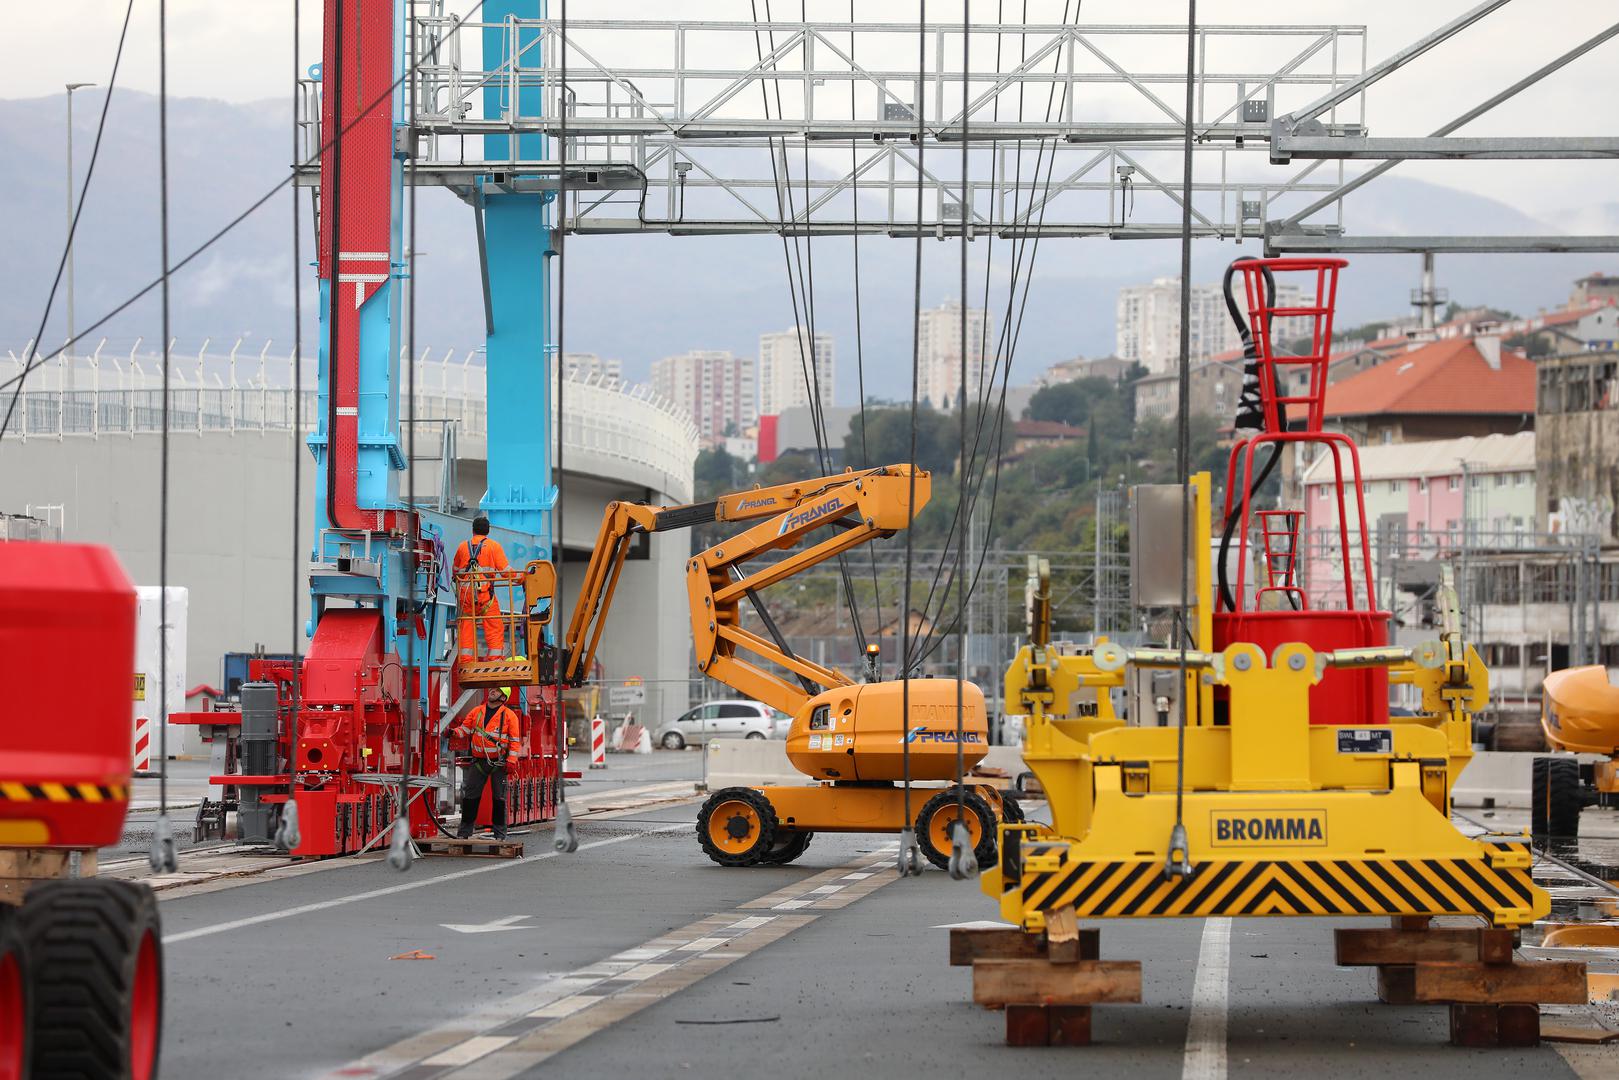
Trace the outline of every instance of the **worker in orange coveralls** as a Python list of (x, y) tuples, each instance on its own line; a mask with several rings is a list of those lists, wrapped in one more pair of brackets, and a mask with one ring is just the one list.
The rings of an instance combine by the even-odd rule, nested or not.
[(470, 761), (465, 769), (459, 838), (466, 839), (472, 836), (483, 789), (487, 782), (491, 788), (492, 814), (492, 830), (495, 840), (505, 840), (507, 835), (507, 764), (519, 748), (521, 733), (517, 714), (506, 704), (510, 694), (509, 688), (496, 686), (489, 689), (484, 704), (473, 708), (462, 722), (452, 729), (453, 733), (469, 735)]
[[(485, 646), (490, 656), (501, 656), (504, 651), (504, 629), (500, 606), (490, 580), (461, 581), (458, 594), (461, 616), (459, 631), (459, 649), (462, 659), (474, 659), (477, 655), (476, 627), (481, 622)], [(470, 570), (503, 571), (508, 569), (507, 557), (499, 542), (489, 537), (490, 525), (487, 517), (479, 516), (473, 521), (473, 536), (458, 547), (453, 560), (453, 570), (459, 575)]]

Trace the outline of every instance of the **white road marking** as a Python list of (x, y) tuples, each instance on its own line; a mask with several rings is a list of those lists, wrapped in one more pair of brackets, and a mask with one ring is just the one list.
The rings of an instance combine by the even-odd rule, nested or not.
[(514, 915), (482, 924), (438, 924), (443, 928), (465, 934), (476, 934), (526, 929), (516, 924), (533, 917), (529, 915)]
[(547, 1004), (526, 1014), (534, 1018), (556, 1018), (568, 1016), (600, 1000), (600, 998), (588, 996), (572, 996)]
[(706, 951), (724, 944), (726, 939), (715, 937), (703, 937), (680, 946), (677, 951), (688, 952), (695, 952)]
[[(560, 854), (553, 849), (539, 854), (512, 860), (487, 864), (430, 878), (423, 878), (393, 886), (354, 894), (330, 900), (293, 907), (186, 931), (165, 935), (162, 942), (165, 946), (262, 924), (459, 880), (476, 875), (501, 871), (555, 857)], [(691, 826), (688, 821), (667, 826), (649, 829), (637, 833), (579, 844), (580, 852), (621, 843), (660, 833), (689, 830)]]
[(638, 963), (644, 961), (656, 959), (669, 951), (668, 947), (637, 947), (613, 954), (609, 959), (616, 961), (625, 961)]
[(773, 905), (772, 910), (798, 910), (810, 906), (812, 902), (808, 900), (794, 899)]
[(774, 916), (750, 916), (730, 925), (728, 929), (746, 930), (755, 928), (774, 920)]
[(641, 981), (671, 969), (679, 965), (672, 963), (645, 963), (622, 973), (618, 978), (625, 980)]
[(1212, 917), (1205, 920), (1194, 982), (1183, 1064), (1182, 1080), (1225, 1080), (1227, 1073), (1227, 1028), (1231, 919)]
[(455, 1045), (431, 1057), (425, 1059), (421, 1064), (435, 1066), (453, 1066), (467, 1064), (515, 1041), (514, 1036), (478, 1036)]
[(864, 880), (874, 876), (874, 872), (857, 872), (844, 875), (842, 880), (849, 880), (853, 881)]
[(842, 885), (823, 885), (810, 890), (810, 895), (817, 894), (827, 895), (841, 890), (845, 887)]

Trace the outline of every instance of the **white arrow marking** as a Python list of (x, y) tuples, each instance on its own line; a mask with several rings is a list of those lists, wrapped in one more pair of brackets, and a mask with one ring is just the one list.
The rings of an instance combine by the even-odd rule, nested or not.
[(526, 915), (515, 915), (482, 924), (439, 924), (444, 928), (461, 933), (472, 934), (524, 929), (516, 924), (531, 917)]

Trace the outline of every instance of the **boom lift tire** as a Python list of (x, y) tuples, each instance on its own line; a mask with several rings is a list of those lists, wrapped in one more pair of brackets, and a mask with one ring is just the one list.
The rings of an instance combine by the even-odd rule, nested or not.
[(1577, 838), (1580, 815), (1584, 802), (1578, 761), (1571, 757), (1536, 757), (1532, 763), (1532, 799), (1531, 832), (1537, 838)]
[(713, 793), (700, 810), (697, 822), (697, 833), (703, 850), (711, 860), (722, 866), (735, 867), (758, 865), (776, 846), (778, 818), (769, 800), (759, 790), (743, 787), (730, 787)]
[(1026, 820), (1026, 816), (1017, 798), (1010, 791), (1003, 791), (1001, 795), (1002, 809), (1002, 821), (1007, 824), (1023, 824)]
[(796, 830), (779, 830), (774, 845), (770, 851), (760, 857), (760, 865), (785, 865), (792, 862), (802, 855), (809, 845), (814, 831)]
[(30, 1064), (31, 1006), (29, 952), (19, 925), (20, 920), (8, 905), (0, 903), (0, 1080), (24, 1080), (33, 1075)]
[(157, 1074), (162, 1014), (163, 981), (160, 922), (155, 895), (142, 884), (110, 879), (66, 879), (39, 883), (30, 890), (20, 915), (22, 933), (29, 943), (33, 1005), (33, 1076), (42, 1079), (93, 1077), (111, 1080), (149, 1080)]
[[(948, 869), (951, 850), (950, 828), (957, 819), (956, 810), (959, 788), (953, 787), (939, 791), (924, 804), (916, 819), (916, 832), (918, 845), (927, 860), (941, 870)], [(980, 795), (968, 789), (962, 799), (970, 837), (974, 840), (974, 854), (980, 866), (993, 866), (996, 862), (996, 817), (988, 802)]]

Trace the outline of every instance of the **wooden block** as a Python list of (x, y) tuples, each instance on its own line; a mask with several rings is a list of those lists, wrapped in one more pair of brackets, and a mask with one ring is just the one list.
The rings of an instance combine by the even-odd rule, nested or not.
[(1452, 1004), (1450, 1008), (1450, 1041), (1452, 1045), (1468, 1047), (1492, 1047), (1497, 1045), (1497, 1026), (1498, 1006), (1474, 1004)]
[(977, 959), (1034, 959), (1045, 955), (1044, 943), (1039, 935), (1027, 933), (1016, 927), (977, 928), (955, 927), (950, 930), (950, 966), (969, 966)]
[(1044, 960), (1011, 960), (990, 959), (975, 961), (973, 965), (974, 1002), (986, 1006), (1028, 1003), (1079, 1005), (1102, 1003), (1135, 1003), (1141, 1001), (1141, 966), (1139, 961), (1082, 961), (1070, 964), (1053, 964)]
[(1432, 917), (1424, 915), (1413, 915), (1403, 916), (1397, 915), (1391, 917), (1391, 927), (1398, 930), (1421, 930), (1426, 929), (1430, 926)]
[(1595, 1045), (1619, 1041), (1619, 1031), (1600, 1027), (1542, 1023), (1540, 1027), (1540, 1036), (1543, 1041)]
[(1418, 1002), (1494, 1004), (1587, 1004), (1586, 964), (1574, 961), (1538, 961), (1507, 964), (1457, 963), (1426, 963), (1415, 966), (1415, 997)]
[(1540, 1006), (1532, 1004), (1505, 1004), (1498, 1006), (1497, 1023), (1498, 1045), (1506, 1047), (1534, 1047), (1540, 1044)]
[(1512, 964), (1517, 935), (1515, 930), (1494, 928), (1483, 928), (1478, 931), (1478, 961), (1487, 964)]
[(1050, 1044), (1048, 1007), (1040, 1004), (1008, 1003), (1005, 1010), (1006, 1042), (1007, 1046), (1046, 1046)]
[(1379, 967), (1377, 973), (1377, 990), (1379, 1000), (1384, 1003), (1396, 1005), (1410, 1005), (1416, 1003), (1415, 988), (1415, 965), (1385, 965)]
[(1091, 1042), (1091, 1029), (1092, 1007), (1087, 1005), (1051, 1005), (1048, 1010), (1049, 1044), (1053, 1046), (1088, 1046)]
[(1099, 959), (1099, 929), (1093, 928), (1079, 929), (1074, 937), (1061, 941), (1048, 941), (1047, 950), (1047, 957), (1050, 962), (1067, 964)]
[(1472, 961), (1480, 957), (1479, 930), (1470, 928), (1441, 928), (1412, 930), (1369, 928), (1337, 928), (1335, 932), (1336, 963), (1341, 966), (1402, 965), (1433, 961), (1454, 962)]

